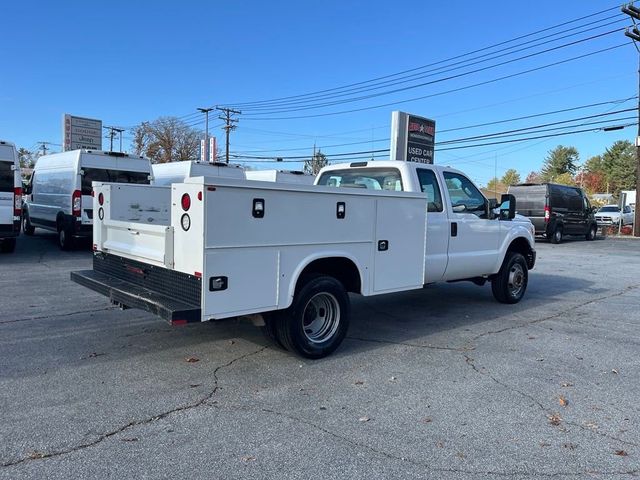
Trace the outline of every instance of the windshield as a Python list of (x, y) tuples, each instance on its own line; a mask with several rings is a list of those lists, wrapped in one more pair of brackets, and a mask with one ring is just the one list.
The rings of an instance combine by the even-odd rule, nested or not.
[(394, 168), (367, 168), (365, 169), (356, 169), (334, 170), (323, 173), (319, 179), (317, 184), (326, 186), (358, 188), (377, 190), (402, 191), (403, 188), (400, 171)]
[(91, 168), (83, 168), (84, 174), (82, 177), (82, 184), (81, 189), (83, 195), (91, 195), (92, 191), (92, 181), (103, 182), (123, 183), (144, 184), (149, 184), (149, 172), (137, 172)]
[(12, 170), (13, 162), (0, 161), (0, 191), (7, 192), (13, 192), (14, 186), (14, 171)]
[(616, 206), (605, 206), (601, 208), (600, 208), (599, 212), (619, 212), (620, 210), (620, 208)]

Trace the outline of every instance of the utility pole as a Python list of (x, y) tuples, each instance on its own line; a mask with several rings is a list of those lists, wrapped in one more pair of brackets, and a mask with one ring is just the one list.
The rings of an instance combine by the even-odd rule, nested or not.
[(47, 146), (51, 142), (42, 141), (38, 141), (40, 142), (36, 142), (40, 145), (39, 149), (41, 149), (42, 153), (41, 155), (46, 155), (48, 149)]
[(124, 129), (116, 127), (110, 126), (105, 126), (102, 128), (108, 129), (109, 131), (108, 137), (110, 138), (110, 152), (113, 152), (113, 141), (116, 135), (116, 133), (119, 133), (120, 141), (120, 152), (122, 152), (122, 134), (124, 131)]
[(225, 126), (223, 128), (226, 133), (226, 148), (225, 152), (226, 163), (229, 164), (229, 143), (230, 131), (238, 127), (233, 124), (238, 122), (238, 120), (231, 117), (231, 115), (238, 115), (242, 112), (228, 108), (216, 107), (216, 109), (224, 113), (224, 115), (218, 117), (225, 122)]
[(204, 148), (205, 152), (204, 157), (208, 163), (211, 153), (209, 151), (209, 133), (208, 120), (210, 111), (214, 110), (214, 108), (197, 108), (197, 110), (205, 114), (205, 135)]
[(634, 219), (634, 229), (633, 233), (635, 237), (640, 237), (640, 205), (637, 203), (640, 198), (640, 49), (637, 47), (640, 42), (640, 31), (635, 21), (640, 19), (640, 9), (631, 4), (621, 6), (621, 10), (624, 14), (629, 15), (634, 24), (633, 28), (625, 30), (625, 35), (633, 40), (634, 45), (639, 54), (638, 63), (638, 90), (639, 94), (638, 101), (638, 129), (635, 141), (636, 149), (636, 201)]

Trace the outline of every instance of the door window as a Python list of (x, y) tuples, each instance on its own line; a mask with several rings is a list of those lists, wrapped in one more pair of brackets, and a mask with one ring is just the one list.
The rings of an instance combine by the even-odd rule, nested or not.
[(428, 205), (428, 212), (442, 212), (443, 208), (442, 199), (437, 179), (435, 174), (432, 170), (424, 169), (418, 169), (417, 173), (422, 192), (426, 193)]
[(451, 207), (455, 213), (472, 213), (481, 217), (486, 215), (486, 199), (470, 180), (464, 176), (453, 172), (444, 172), (444, 176), (450, 200)]
[(13, 192), (14, 186), (14, 178), (13, 163), (2, 161), (0, 161), (0, 191), (7, 192)]

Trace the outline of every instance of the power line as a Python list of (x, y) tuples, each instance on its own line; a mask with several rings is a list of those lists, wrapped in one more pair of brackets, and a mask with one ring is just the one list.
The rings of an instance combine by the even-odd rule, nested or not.
[(354, 83), (339, 87), (336, 87), (305, 94), (282, 97), (269, 100), (254, 102), (229, 102), (228, 105), (232, 105), (237, 107), (250, 106), (258, 103), (278, 101), (304, 97), (323, 93), (334, 92), (345, 88), (357, 86), (417, 71), (423, 69), (468, 56), (517, 41), (522, 39), (531, 37), (561, 27), (603, 14), (617, 9), (617, 7), (612, 7), (583, 16), (532, 32), (471, 51), (452, 57), (425, 65), (386, 75), (368, 80)]
[[(383, 92), (329, 102), (315, 104), (302, 107), (273, 109), (272, 111), (262, 112), (255, 112), (247, 114), (244, 118), (257, 117), (264, 115), (302, 111), (355, 102), (402, 92), (414, 89), (464, 77), (489, 70), (523, 60), (527, 59), (584, 42), (615, 33), (619, 32), (623, 29), (615, 29), (602, 34), (596, 35), (537, 52), (533, 53), (480, 68), (457, 74), (409, 86), (398, 88)], [(575, 57), (572, 59), (583, 58), (581, 57)], [(573, 60), (569, 58), (567, 61)], [(399, 102), (393, 102), (394, 104)]]
[(243, 117), (244, 120), (254, 121), (277, 120), (286, 120), (323, 117), (359, 112), (401, 104), (435, 97), (466, 90), (480, 86), (486, 85), (513, 78), (567, 63), (610, 51), (627, 45), (622, 43), (566, 59), (495, 78), (488, 80), (472, 84), (426, 95), (371, 106), (339, 111), (323, 113), (304, 115), (280, 117), (272, 117), (254, 118), (250, 116)]
[(238, 115), (242, 112), (229, 108), (216, 107), (217, 110), (221, 111), (225, 115), (217, 117), (225, 122), (225, 126), (222, 128), (225, 130), (226, 142), (225, 155), (226, 163), (229, 164), (229, 148), (230, 132), (238, 127), (234, 124), (239, 121), (231, 116), (234, 115)]
[[(315, 100), (332, 99), (346, 97), (365, 92), (404, 84), (473, 66), (520, 52), (568, 38), (613, 24), (623, 22), (624, 18), (619, 19), (601, 26), (580, 31), (554, 39), (546, 39), (536, 44), (505, 53), (496, 52), (484, 54), (471, 59), (446, 65), (417, 74), (413, 74), (396, 80), (390, 80), (374, 84), (368, 87), (353, 88), (339, 93), (319, 95), (303, 99), (284, 102), (270, 103), (243, 108), (243, 110), (258, 113), (262, 110), (266, 110), (272, 113), (290, 111), (296, 111), (292, 109), (286, 110), (286, 107), (301, 106), (313, 107), (330, 105), (333, 103), (313, 104)], [(493, 65), (482, 69), (464, 73), (458, 76), (467, 75), (524, 59), (539, 55), (587, 41), (620, 31), (620, 28), (572, 42), (568, 43)], [(431, 82), (408, 86), (402, 89), (379, 93), (377, 96), (387, 95), (399, 91), (416, 88), (432, 83)], [(345, 99), (344, 103), (356, 101), (360, 98), (370, 98), (368, 97), (358, 97), (353, 99)], [(450, 79), (451, 78), (437, 80), (433, 83)], [(508, 50), (516, 47), (510, 47)], [(472, 62), (469, 60), (478, 60)]]

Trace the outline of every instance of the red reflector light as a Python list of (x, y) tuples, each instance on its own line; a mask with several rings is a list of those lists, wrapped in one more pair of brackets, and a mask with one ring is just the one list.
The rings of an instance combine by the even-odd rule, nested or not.
[(191, 200), (189, 194), (186, 193), (182, 195), (181, 200), (181, 204), (182, 208), (184, 211), (188, 211), (191, 205)]
[(22, 202), (22, 188), (20, 187), (15, 187), (14, 190), (14, 216), (20, 216), (21, 214)]
[(549, 206), (545, 206), (544, 211), (544, 216), (545, 222), (548, 222), (550, 219), (551, 214), (551, 210)]
[(203, 197), (202, 193), (200, 190), (197, 195), (198, 200), (200, 200), (201, 201)]
[(103, 193), (99, 193), (98, 198), (98, 202), (100, 206), (102, 206), (104, 202), (104, 197)]
[(176, 320), (172, 320), (171, 323), (172, 325), (177, 326), (185, 325), (187, 324), (187, 320), (182, 319), (178, 319)]
[(194, 272), (194, 276), (197, 278), (201, 278), (202, 277), (202, 273), (200, 272)]
[(78, 217), (82, 216), (81, 215), (81, 191), (79, 190), (75, 190), (72, 195), (72, 212), (73, 216)]

